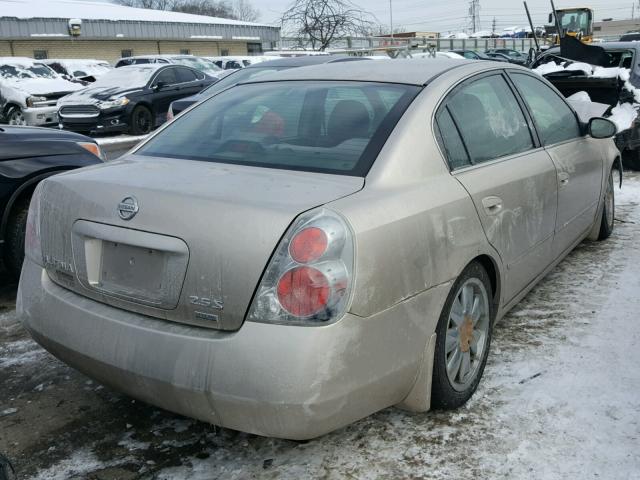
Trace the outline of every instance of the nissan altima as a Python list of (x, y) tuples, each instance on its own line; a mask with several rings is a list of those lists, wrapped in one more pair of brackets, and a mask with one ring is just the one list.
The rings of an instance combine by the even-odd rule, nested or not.
[(472, 396), (482, 376), (491, 342), (493, 325), (583, 239), (605, 239), (612, 233), (615, 204), (612, 167), (620, 155), (611, 139), (616, 126), (601, 117), (582, 124), (569, 104), (547, 81), (520, 67), (506, 63), (435, 59), (430, 62), (350, 62), (287, 70), (240, 84), (205, 101), (167, 125), (121, 160), (58, 175), (40, 182), (31, 202), (26, 232), (26, 256), (18, 296), (18, 313), (35, 340), (63, 361), (104, 384), (159, 407), (233, 429), (289, 439), (311, 439), (392, 405), (413, 411), (460, 407)]

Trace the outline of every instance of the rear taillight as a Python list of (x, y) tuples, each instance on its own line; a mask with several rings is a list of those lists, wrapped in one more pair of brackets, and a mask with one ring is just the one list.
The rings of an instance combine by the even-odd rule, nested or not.
[(310, 324), (322, 324), (339, 319), (346, 310), (353, 281), (354, 247), (352, 233), (345, 220), (334, 212), (324, 209), (320, 209), (304, 214), (296, 220), (282, 240), (264, 274), (249, 312), (247, 320), (271, 323)]
[(41, 266), (43, 265), (43, 261), (41, 243), (40, 220), (40, 207), (42, 187), (42, 182), (37, 185), (31, 198), (28, 214), (25, 235), (25, 256), (30, 260)]

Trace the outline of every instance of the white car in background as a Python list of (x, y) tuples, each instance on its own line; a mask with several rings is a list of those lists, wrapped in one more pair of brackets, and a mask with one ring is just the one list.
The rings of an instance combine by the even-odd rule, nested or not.
[(93, 82), (112, 69), (111, 65), (105, 60), (87, 59), (46, 59), (41, 62), (48, 66), (60, 75), (69, 80), (78, 80), (86, 82)]
[(211, 61), (224, 70), (234, 70), (247, 67), (254, 64), (269, 60), (273, 60), (274, 56), (222, 56), (218, 57), (204, 57)]
[(36, 126), (57, 125), (58, 121), (57, 110), (57, 102), (60, 98), (80, 89), (84, 88), (82, 84), (64, 79), (42, 62), (24, 57), (0, 57), (0, 120), (13, 125), (25, 125)]
[(425, 52), (415, 53), (411, 53), (411, 58), (416, 59), (442, 58), (459, 59), (464, 59), (464, 57), (454, 52), (442, 51), (435, 52), (435, 58), (431, 53)]

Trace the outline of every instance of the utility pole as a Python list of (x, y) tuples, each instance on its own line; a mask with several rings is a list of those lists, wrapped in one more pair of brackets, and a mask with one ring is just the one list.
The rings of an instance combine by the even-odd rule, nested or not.
[(492, 34), (495, 34), (496, 28), (496, 17), (493, 17), (492, 26)]
[(393, 23), (392, 4), (392, 0), (389, 0), (390, 10), (390, 23), (391, 35), (392, 45), (393, 43), (394, 34), (393, 27)]
[(480, 0), (469, 0), (469, 13), (471, 28), (471, 33), (474, 33), (480, 29)]

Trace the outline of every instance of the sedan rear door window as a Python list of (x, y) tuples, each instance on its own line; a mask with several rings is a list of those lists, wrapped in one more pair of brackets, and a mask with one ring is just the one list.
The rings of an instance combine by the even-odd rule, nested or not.
[(175, 69), (177, 74), (178, 83), (182, 83), (193, 82), (198, 80), (196, 73), (192, 70), (188, 68), (179, 67)]
[(581, 136), (580, 126), (574, 113), (555, 91), (540, 80), (527, 74), (511, 73), (510, 75), (530, 110), (543, 144), (547, 146), (577, 138)]
[(473, 163), (480, 163), (498, 158), (523, 152), (532, 149), (534, 145), (530, 130), (522, 110), (506, 81), (500, 74), (485, 77), (464, 85), (459, 89), (448, 99), (446, 104), (452, 117), (456, 124)]
[(176, 68), (168, 68), (161, 71), (157, 76), (153, 84), (157, 84), (162, 82), (166, 85), (171, 85), (179, 83), (176, 73)]
[(437, 139), (440, 146), (444, 152), (451, 169), (454, 170), (470, 165), (470, 161), (464, 145), (454, 122), (447, 108), (441, 108), (436, 117), (437, 127)]

